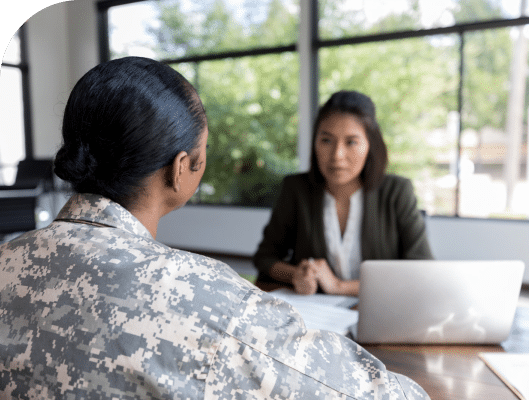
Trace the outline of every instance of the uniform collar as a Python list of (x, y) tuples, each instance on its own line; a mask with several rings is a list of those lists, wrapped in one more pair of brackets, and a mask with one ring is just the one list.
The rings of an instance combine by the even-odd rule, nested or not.
[(152, 236), (145, 226), (125, 208), (109, 199), (99, 195), (93, 194), (77, 194), (72, 196), (58, 214), (56, 220), (65, 220), (73, 222), (98, 224), (125, 230), (134, 234), (150, 238), (152, 238)]

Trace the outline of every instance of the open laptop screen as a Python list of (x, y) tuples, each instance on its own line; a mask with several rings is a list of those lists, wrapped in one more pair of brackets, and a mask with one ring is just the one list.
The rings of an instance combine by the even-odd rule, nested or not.
[(513, 320), (523, 278), (524, 264), (520, 261), (449, 261), (427, 260), (370, 260), (362, 263), (360, 273), (359, 319), (356, 340), (362, 343), (499, 343), (507, 338)]

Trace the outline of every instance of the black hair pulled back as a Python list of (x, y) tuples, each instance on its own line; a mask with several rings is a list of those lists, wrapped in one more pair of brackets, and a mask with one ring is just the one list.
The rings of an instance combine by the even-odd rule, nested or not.
[(193, 86), (179, 73), (167, 65), (150, 59), (139, 57), (126, 57), (100, 64), (89, 71), (77, 82), (70, 95), (64, 113), (62, 131), (63, 143), (56, 156), (54, 164), (55, 173), (62, 179), (71, 183), (76, 192), (100, 194), (126, 207), (134, 201), (142, 187), (143, 180), (156, 171), (170, 164), (179, 152), (184, 151), (191, 155), (196, 148), (207, 123), (204, 108)]
[(369, 149), (365, 164), (360, 176), (364, 189), (369, 190), (376, 188), (383, 180), (388, 162), (387, 148), (384, 142), (381, 130), (376, 117), (376, 106), (368, 95), (355, 91), (341, 90), (336, 92), (320, 107), (313, 127), (312, 138), (311, 163), (309, 174), (314, 183), (321, 185), (325, 184), (325, 179), (322, 174), (317, 163), (316, 152), (316, 138), (321, 122), (332, 114), (339, 113), (353, 115), (357, 117), (364, 127), (369, 144)]

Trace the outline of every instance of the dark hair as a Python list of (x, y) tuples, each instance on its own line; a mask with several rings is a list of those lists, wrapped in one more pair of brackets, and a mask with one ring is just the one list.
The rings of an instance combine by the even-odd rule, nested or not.
[[(55, 173), (62, 179), (71, 183), (76, 192), (100, 194), (126, 207), (136, 199), (146, 177), (171, 163), (179, 152), (185, 151), (189, 154), (198, 146), (201, 135), (207, 123), (204, 108), (194, 88), (183, 76), (167, 65), (150, 59), (139, 57), (127, 57), (100, 64), (89, 71), (78, 81), (71, 93), (65, 108), (62, 130), (63, 143), (55, 158), (54, 167)], [(192, 169), (199, 155), (192, 155)]]
[(378, 186), (381, 182), (384, 176), (388, 161), (387, 149), (382, 136), (376, 117), (375, 105), (369, 97), (359, 92), (342, 90), (333, 94), (319, 110), (313, 129), (312, 138), (311, 163), (309, 174), (315, 183), (323, 184), (325, 180), (319, 168), (316, 157), (315, 150), (316, 136), (321, 122), (333, 113), (342, 113), (351, 114), (359, 118), (365, 128), (366, 134), (369, 144), (369, 149), (365, 164), (360, 176), (361, 181), (365, 190), (369, 190)]

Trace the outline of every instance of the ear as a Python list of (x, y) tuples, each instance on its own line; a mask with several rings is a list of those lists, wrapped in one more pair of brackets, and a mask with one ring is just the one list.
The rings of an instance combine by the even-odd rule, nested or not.
[(182, 178), (184, 174), (189, 168), (189, 158), (187, 152), (181, 150), (174, 159), (172, 165), (172, 171), (171, 176), (170, 183), (174, 191), (177, 192), (180, 190), (180, 183)]

